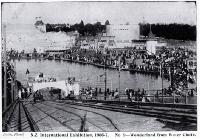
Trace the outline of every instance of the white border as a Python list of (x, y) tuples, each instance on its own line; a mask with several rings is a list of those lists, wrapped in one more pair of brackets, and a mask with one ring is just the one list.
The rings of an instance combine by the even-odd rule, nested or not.
[[(200, 63), (199, 59), (200, 53), (199, 55), (200, 50), (199, 41), (200, 39), (198, 34), (200, 34), (199, 27), (200, 22), (199, 21), (199, 15), (200, 11), (199, 6), (200, 2), (197, 0), (186, 0), (189, 1), (196, 1), (197, 9), (197, 24), (196, 22), (197, 28), (197, 91), (198, 89), (197, 93), (199, 93), (200, 88), (199, 81), (199, 71)], [(198, 138), (200, 137), (200, 133), (198, 133), (199, 129), (200, 122), (199, 119), (199, 114), (200, 114), (199, 110), (197, 112), (198, 118), (197, 123), (198, 121), (198, 131), (194, 132), (184, 131), (180, 131), (174, 132), (176, 131), (170, 132), (172, 131), (168, 132), (163, 131), (161, 132), (132, 132), (135, 133), (160, 133), (160, 134), (164, 133), (169, 134), (169, 133), (182, 134), (181, 137), (180, 136), (178, 137), (184, 139), (187, 138)], [(0, 134), (0, 138), (5, 139), (5, 138), (8, 139), (13, 138), (17, 139), (26, 138), (31, 138), (33, 139), (35, 137), (31, 137), (31, 133), (33, 133), (34, 132), (27, 133), (23, 132), (21, 133), (25, 135), (23, 136), (3, 136), (4, 133), (2, 131), (2, 125), (0, 125), (0, 129), (1, 133)], [(82, 1), (80, 0), (32, 0), (28, 1), (24, 0), (0, 0), (0, 2), (48, 2), (65, 1)], [(109, 136), (109, 138), (117, 138), (115, 139), (128, 138), (134, 139), (132, 138), (142, 138), (140, 137), (123, 137), (123, 133), (131, 133), (129, 132), (119, 132), (121, 136), (122, 137), (117, 137), (115, 136), (115, 132), (107, 132)], [(188, 136), (183, 136), (184, 133), (194, 133), (198, 136), (194, 137)], [(179, 0), (156, 0), (159, 1), (181, 1)], [(198, 108), (199, 108), (199, 97), (198, 95), (197, 104)], [(178, 138), (176, 137), (171, 137), (167, 136), (169, 137), (162, 137), (163, 138)], [(2, 102), (0, 99), (0, 109), (2, 107)], [(131, 1), (143, 1), (141, 0), (128, 0)], [(112, 1), (123, 1), (121, 0), (109, 0)], [(152, 138), (159, 138), (160, 139), (161, 137), (157, 136)], [(0, 98), (2, 98), (2, 93), (0, 93)], [(107, 0), (97, 0), (100, 1), (109, 1)], [(2, 121), (2, 116), (1, 117), (0, 115), (0, 121)], [(46, 132), (49, 133), (58, 133), (56, 132)], [(96, 0), (87, 0), (90, 1), (98, 1)], [(152, 137), (141, 137), (144, 138), (150, 138)], [(96, 133), (94, 132), (88, 132), (94, 134)], [(1, 86), (1, 79), (0, 81), (0, 88)], [(0, 71), (1, 69), (1, 63), (0, 65)], [(14, 135), (16, 133), (10, 133)], [(150, 1), (155, 1), (153, 0), (147, 0)], [(2, 109), (1, 111), (1, 116), (2, 115)], [(40, 133), (41, 132), (37, 133), (40, 134)], [(1, 23), (1, 18), (0, 21)], [(1, 56), (0, 59), (1, 61)], [(62, 133), (64, 132), (59, 132)], [(73, 138), (75, 137), (70, 137)], [(108, 137), (103, 137), (106, 138)], [(81, 0), (83, 1), (85, 0)], [(146, 0), (142, 0), (144, 1)], [(180, 0), (182, 1), (184, 0)], [(0, 13), (1, 15), (1, 11)]]

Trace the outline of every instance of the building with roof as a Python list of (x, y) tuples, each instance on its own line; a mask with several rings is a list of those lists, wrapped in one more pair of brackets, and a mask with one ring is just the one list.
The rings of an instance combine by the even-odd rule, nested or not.
[(116, 45), (114, 39), (116, 38), (113, 36), (105, 36), (105, 33), (103, 36), (102, 35), (98, 41), (98, 48), (99, 50), (110, 49), (116, 48)]
[(160, 48), (168, 46), (167, 45), (167, 43), (162, 41), (163, 42), (158, 41), (158, 37), (155, 37), (155, 36), (152, 32), (150, 27), (150, 31), (148, 37), (146, 41), (146, 50), (149, 55), (156, 55), (156, 54), (160, 49)]
[(114, 41), (116, 45), (113, 47), (120, 48), (131, 47), (132, 41), (133, 40), (138, 40), (139, 38), (140, 33), (139, 29), (139, 25), (137, 24), (131, 24), (127, 23), (127, 24), (107, 25), (106, 26), (106, 36), (114, 36)]
[(142, 50), (146, 49), (146, 40), (142, 39), (143, 40), (132, 40), (132, 44), (131, 47), (137, 49), (138, 50)]
[(156, 50), (157, 40), (151, 30), (150, 31), (150, 32), (148, 36), (148, 38), (146, 42), (146, 49), (148, 54), (151, 55), (155, 55), (156, 54)]

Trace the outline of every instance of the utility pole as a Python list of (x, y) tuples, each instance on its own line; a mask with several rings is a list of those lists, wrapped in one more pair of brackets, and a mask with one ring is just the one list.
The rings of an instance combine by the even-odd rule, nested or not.
[[(13, 87), (11, 89), (13, 90), (11, 91), (11, 97), (12, 99), (11, 99), (11, 103), (13, 103), (15, 100), (16, 93), (17, 91), (16, 91), (16, 70), (13, 64), (13, 70), (14, 72), (12, 73), (12, 77), (11, 77), (11, 86)], [(14, 63), (13, 63), (14, 64)]]
[(105, 89), (104, 100), (106, 100), (107, 92), (107, 79), (106, 66), (107, 58), (107, 54), (105, 54), (105, 59), (104, 68), (105, 80), (104, 79), (105, 85)]
[(189, 83), (188, 82), (189, 76), (188, 72), (189, 72), (188, 68), (189, 70), (188, 65), (188, 61), (186, 57), (186, 84), (187, 84), (186, 88), (188, 91), (189, 87)]
[(111, 92), (113, 90), (112, 83), (112, 78), (111, 81)]
[(164, 97), (163, 84), (163, 55), (162, 57), (161, 68), (161, 72), (162, 84), (162, 103), (164, 103)]
[(173, 93), (173, 104), (175, 104), (175, 91), (173, 90), (174, 88), (174, 72), (175, 68), (174, 65), (175, 67), (174, 63), (172, 67), (173, 69), (171, 73), (171, 85)]
[(3, 53), (4, 67), (4, 83), (3, 98), (4, 102), (3, 103), (3, 110), (7, 109), (6, 108), (7, 102), (7, 61), (6, 46), (6, 25), (3, 25), (2, 31), (3, 35), (2, 33), (3, 41), (3, 46), (4, 52), (3, 50), (4, 55)]
[(96, 77), (96, 87), (97, 89), (98, 81), (98, 75), (96, 75), (97, 79)]
[(16, 70), (16, 61), (14, 59), (14, 69), (15, 73), (14, 80), (14, 90), (13, 97), (13, 101), (15, 101), (16, 94), (17, 92), (17, 91), (16, 87), (17, 89), (16, 85), (17, 87), (16, 82), (17, 73)]
[(185, 98), (185, 104), (187, 104), (187, 92), (189, 91), (189, 87), (188, 78), (189, 78), (188, 75), (189, 77), (188, 72), (189, 72), (188, 69), (188, 62), (186, 57), (186, 85)]
[(118, 64), (118, 71), (119, 83), (119, 100), (120, 98), (120, 59), (121, 59), (119, 55)]

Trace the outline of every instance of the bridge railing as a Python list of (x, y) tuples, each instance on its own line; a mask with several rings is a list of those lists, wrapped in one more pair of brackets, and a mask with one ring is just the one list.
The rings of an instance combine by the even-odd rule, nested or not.
[(138, 102), (144, 102), (155, 103), (176, 104), (197, 104), (197, 93), (196, 89), (188, 89), (181, 92), (177, 92), (175, 91), (171, 92), (167, 92), (166, 90), (158, 90), (145, 90), (145, 94), (143, 95), (136, 94), (134, 95), (129, 96), (126, 94), (120, 94), (116, 96), (114, 96), (110, 94), (105, 97), (104, 93), (98, 94), (96, 95), (98, 96), (89, 95), (85, 95), (81, 96), (81, 99), (86, 99), (100, 100), (117, 101), (121, 101)]

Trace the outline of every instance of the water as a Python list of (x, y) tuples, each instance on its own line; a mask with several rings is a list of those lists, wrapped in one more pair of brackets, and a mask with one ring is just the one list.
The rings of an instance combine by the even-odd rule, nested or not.
[[(31, 75), (35, 75), (39, 72), (59, 78), (59, 80), (67, 79), (67, 77), (72, 76), (76, 77), (76, 78), (80, 83), (82, 87), (92, 86), (93, 87), (100, 87), (104, 90), (104, 76), (100, 77), (96, 75), (103, 75), (105, 70), (89, 65), (82, 65), (73, 63), (55, 61), (32, 60), (26, 61), (28, 60), (19, 60), (21, 61), (16, 60), (16, 64), (17, 76), (18, 80), (22, 81), (22, 82), (26, 81), (26, 77), (25, 73), (27, 68), (29, 69)], [(13, 48), (20, 51), (23, 50), (32, 52), (34, 48), (40, 47), (45, 48), (51, 45), (52, 42), (55, 42), (55, 44), (62, 44), (66, 38), (66, 34), (60, 32), (58, 33), (43, 33), (38, 30), (32, 25), (8, 25), (6, 29), (7, 45), (7, 49)], [(123, 92), (127, 88), (131, 88), (135, 89), (142, 88), (151, 90), (152, 89), (162, 89), (162, 80), (159, 76), (158, 78), (147, 75), (137, 74), (131, 74), (127, 71), (121, 71), (120, 84), (120, 88)], [(107, 83), (107, 87), (113, 89), (119, 88), (119, 84), (118, 71), (116, 70), (107, 70), (107, 74), (108, 78)], [(164, 87), (168, 87), (170, 83), (166, 80), (163, 80)], [(189, 86), (189, 88), (196, 87), (196, 84)]]
[[(104, 88), (104, 82), (105, 76), (100, 77), (99, 75), (103, 75), (104, 73), (104, 69), (102, 68), (98, 68), (94, 66), (90, 65), (83, 65), (76, 63), (71, 63), (66, 61), (34, 60), (15, 60), (16, 63), (17, 79), (22, 82), (25, 82), (27, 78), (25, 73), (28, 68), (30, 72), (30, 76), (34, 76), (38, 74), (39, 72), (43, 72), (46, 75), (50, 76), (55, 77), (59, 80), (65, 80), (69, 77), (75, 77), (77, 81), (79, 81), (81, 87), (89, 87), (87, 86), (103, 88), (102, 89), (103, 92)], [(123, 93), (126, 87), (127, 88), (131, 88), (135, 89), (142, 88), (150, 90), (159, 89), (163, 88), (162, 87), (162, 79), (159, 77), (152, 76), (148, 75), (144, 75), (136, 73), (132, 74), (128, 71), (121, 71), (120, 74), (120, 89)], [(111, 70), (107, 69), (107, 88), (114, 89), (119, 88), (119, 74), (117, 70)], [(163, 80), (163, 83), (164, 87), (168, 87), (170, 83), (166, 80)]]

